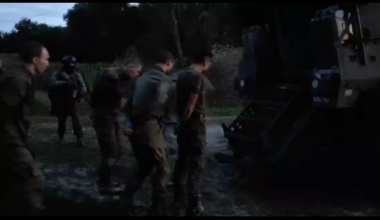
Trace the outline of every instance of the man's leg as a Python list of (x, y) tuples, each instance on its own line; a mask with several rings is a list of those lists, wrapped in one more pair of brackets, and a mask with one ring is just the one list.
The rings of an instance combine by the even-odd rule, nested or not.
[(74, 132), (74, 134), (77, 138), (78, 144), (80, 147), (84, 147), (85, 146), (83, 140), (83, 129), (80, 121), (79, 116), (77, 111), (73, 111), (71, 115), (72, 124)]
[(169, 165), (167, 149), (165, 148), (159, 148), (153, 149), (154, 161), (154, 168), (151, 181), (153, 190), (152, 195), (152, 210), (155, 215), (165, 216), (169, 216), (169, 204), (167, 186), (168, 178), (170, 174), (170, 169)]
[(133, 136), (130, 137), (132, 150), (135, 157), (137, 161), (137, 170), (133, 176), (128, 178), (123, 192), (120, 198), (120, 205), (123, 209), (127, 209), (127, 212), (133, 212), (134, 210), (133, 201), (133, 197), (136, 192), (140, 189), (144, 182), (147, 177), (152, 173), (153, 167), (153, 155), (148, 145), (136, 142)]
[(165, 216), (169, 215), (169, 206), (167, 186), (167, 182), (170, 175), (170, 167), (168, 154), (167, 150), (167, 146), (161, 129), (158, 121), (153, 119), (148, 122), (147, 125), (148, 143), (151, 150), (152, 150), (154, 163), (154, 169), (152, 179), (152, 186), (153, 190), (152, 199), (152, 205), (153, 211), (156, 215), (160, 215)]
[(176, 155), (177, 151), (177, 149), (176, 136), (173, 134), (176, 124), (170, 123), (164, 123), (163, 126), (163, 132), (165, 140), (168, 145), (168, 148), (169, 154), (171, 157), (172, 158)]
[(45, 208), (43, 201), (44, 178), (43, 174), (33, 159), (32, 155), (25, 147), (5, 146), (0, 146), (3, 148), (7, 147), (7, 149), (1, 149), (0, 159), (1, 161), (0, 173), (4, 178), (0, 184), (1, 187), (0, 192), (0, 215), (27, 216), (32, 216), (40, 214)]
[(57, 116), (58, 120), (58, 133), (59, 141), (62, 142), (64, 137), (64, 135), (66, 131), (66, 125), (67, 115), (63, 114), (61, 114)]
[(94, 126), (97, 136), (99, 146), (102, 157), (101, 162), (99, 169), (99, 173), (98, 184), (99, 190), (102, 193), (113, 193), (119, 190), (113, 186), (111, 179), (111, 170), (116, 161), (117, 155), (117, 148), (115, 138), (114, 123), (113, 125), (112, 117), (102, 116), (94, 116)]
[(189, 163), (190, 167), (187, 185), (188, 197), (188, 201), (186, 215), (189, 216), (195, 216), (199, 215), (203, 211), (203, 207), (201, 201), (201, 186), (202, 182), (203, 164), (203, 159), (204, 143), (193, 143), (189, 148), (188, 155), (189, 153)]
[(201, 188), (203, 168), (203, 154), (206, 143), (206, 134), (205, 119), (203, 114), (198, 119), (193, 121), (189, 126), (187, 134), (190, 141), (188, 144), (189, 166), (190, 166), (188, 180), (188, 201), (186, 213), (187, 216), (198, 216), (204, 211), (201, 200)]
[(188, 147), (186, 144), (187, 140), (185, 136), (180, 134), (178, 137), (178, 157), (175, 166), (173, 174), (174, 192), (174, 209), (178, 210), (177, 214), (178, 216), (180, 210), (186, 203), (185, 204), (186, 194), (186, 185), (188, 177), (189, 169), (189, 153), (187, 149)]
[(125, 149), (126, 151), (124, 144), (129, 141), (127, 137), (122, 133), (122, 128), (121, 130), (122, 123), (118, 117), (116, 117), (114, 122), (115, 138), (118, 153), (116, 161), (116, 164), (120, 165), (123, 163), (123, 159), (125, 154)]

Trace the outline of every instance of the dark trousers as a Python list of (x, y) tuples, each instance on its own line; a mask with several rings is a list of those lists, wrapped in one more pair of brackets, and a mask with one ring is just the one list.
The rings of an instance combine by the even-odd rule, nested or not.
[(0, 215), (27, 216), (32, 216), (38, 214), (45, 208), (43, 204), (44, 174), (42, 173), (29, 150), (23, 146), (10, 146), (2, 145), (0, 151), (0, 174), (3, 178), (0, 182)]
[(71, 117), (73, 129), (74, 131), (74, 135), (79, 139), (83, 137), (83, 132), (79, 117), (77, 112), (73, 112), (70, 114), (61, 114), (57, 116), (58, 120), (58, 134), (60, 138), (64, 138), (63, 137), (66, 131), (66, 125), (67, 117)]
[(101, 160), (101, 164), (99, 170), (99, 175), (98, 184), (108, 186), (111, 182), (111, 171), (113, 166), (114, 166), (117, 159), (122, 153), (120, 135), (119, 130), (120, 132), (120, 124), (118, 121), (117, 116), (107, 115), (100, 116), (94, 116), (93, 120), (93, 124), (95, 129), (100, 150), (102, 156)]

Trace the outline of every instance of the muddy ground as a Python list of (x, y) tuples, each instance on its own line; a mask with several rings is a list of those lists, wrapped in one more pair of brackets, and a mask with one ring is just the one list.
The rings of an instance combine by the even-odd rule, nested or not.
[[(333, 193), (322, 189), (309, 188), (300, 190), (283, 187), (278, 189), (255, 185), (251, 182), (243, 181), (242, 174), (238, 170), (236, 165), (229, 163), (220, 163), (213, 158), (214, 153), (230, 153), (226, 148), (226, 141), (222, 136), (222, 129), (220, 125), (220, 119), (208, 120), (207, 128), (208, 144), (204, 158), (205, 164), (203, 195), (203, 200), (206, 216), (304, 216), (308, 215), (333, 216), (341, 215), (360, 216), (372, 216), (380, 214), (376, 200), (370, 199), (357, 190)], [(31, 133), (31, 142), (37, 154), (37, 160), (46, 177), (47, 208), (46, 215), (117, 215), (118, 211), (115, 204), (117, 197), (103, 196), (99, 195), (95, 184), (97, 177), (97, 167), (100, 160), (100, 156), (94, 131), (87, 117), (82, 118), (85, 129), (85, 140), (87, 147), (83, 149), (76, 148), (75, 139), (71, 131), (67, 132), (65, 143), (60, 146), (57, 142), (56, 127), (57, 129), (56, 119), (51, 117), (34, 117)], [(123, 164), (115, 169), (115, 180), (124, 181), (132, 174), (136, 165), (127, 140), (125, 140), (126, 157)], [(141, 207), (136, 215), (145, 215), (146, 209), (150, 204), (150, 186), (148, 181), (136, 195), (136, 204)], [(169, 139), (169, 145), (174, 143), (174, 139)]]

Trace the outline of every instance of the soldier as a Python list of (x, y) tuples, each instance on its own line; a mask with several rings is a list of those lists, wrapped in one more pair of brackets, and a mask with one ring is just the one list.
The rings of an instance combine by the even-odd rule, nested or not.
[(157, 52), (151, 59), (155, 64), (148, 68), (136, 82), (133, 96), (129, 98), (129, 109), (127, 115), (130, 115), (131, 123), (134, 129), (124, 129), (126, 135), (133, 133), (130, 138), (133, 151), (138, 163), (139, 171), (134, 179), (128, 179), (125, 189), (120, 200), (132, 209), (132, 198), (135, 193), (141, 186), (146, 178), (152, 173), (152, 184), (153, 192), (152, 199), (151, 214), (164, 216), (169, 215), (168, 210), (168, 193), (166, 185), (170, 172), (168, 157), (167, 148), (161, 128), (161, 124), (166, 112), (167, 94), (172, 82), (167, 75), (173, 68), (174, 64), (174, 60), (170, 52)]
[(101, 164), (99, 170), (98, 186), (100, 193), (113, 193), (118, 190), (111, 181), (111, 168), (122, 155), (120, 139), (119, 135), (120, 127), (121, 107), (125, 102), (122, 98), (127, 98), (130, 91), (130, 85), (133, 79), (139, 76), (142, 66), (140, 59), (136, 57), (133, 57), (125, 60), (122, 67), (108, 69), (105, 73), (100, 76), (95, 84), (91, 97), (92, 115), (93, 123), (97, 136), (98, 142), (102, 156)]
[(31, 123), (28, 117), (34, 97), (34, 92), (32, 82), (32, 76), (41, 74), (45, 71), (49, 64), (49, 54), (46, 48), (40, 44), (35, 42), (28, 42), (23, 46), (20, 54), (23, 64), (12, 71), (5, 70), (0, 77), (0, 173), (2, 177), (0, 188), (0, 215), (35, 215), (44, 209), (43, 200), (44, 177), (36, 162), (28, 145), (29, 128)]
[(174, 204), (176, 210), (180, 210), (181, 205), (184, 201), (187, 181), (187, 189), (188, 197), (186, 215), (191, 216), (195, 216), (200, 215), (203, 210), (201, 199), (201, 190), (200, 188), (203, 165), (202, 157), (206, 141), (205, 114), (205, 96), (205, 81), (202, 74), (210, 68), (212, 55), (211, 51), (205, 50), (200, 50), (193, 55), (193, 64), (188, 68), (179, 73), (176, 85), (177, 103), (177, 112), (181, 117), (178, 125), (175, 130), (175, 134), (177, 134), (177, 141), (179, 146), (178, 151), (178, 157), (173, 174), (174, 192)]
[(63, 65), (62, 70), (54, 73), (51, 78), (49, 85), (50, 89), (49, 94), (49, 99), (51, 100), (52, 110), (51, 114), (58, 118), (58, 132), (59, 142), (62, 142), (66, 131), (66, 121), (68, 116), (71, 116), (74, 134), (77, 138), (78, 144), (80, 147), (84, 147), (83, 138), (83, 133), (82, 126), (79, 119), (78, 112), (78, 106), (81, 99), (85, 97), (87, 90), (82, 77), (79, 73), (75, 71), (76, 61), (75, 57), (71, 56), (65, 56), (62, 61)]

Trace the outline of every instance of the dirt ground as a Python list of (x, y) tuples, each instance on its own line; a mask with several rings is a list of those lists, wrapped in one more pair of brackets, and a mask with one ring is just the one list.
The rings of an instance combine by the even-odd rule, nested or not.
[[(285, 188), (277, 189), (260, 186), (251, 183), (247, 184), (242, 177), (243, 173), (239, 172), (236, 165), (229, 163), (220, 163), (213, 158), (213, 153), (224, 153), (229, 154), (220, 124), (221, 119), (208, 120), (207, 128), (208, 144), (204, 158), (205, 164), (203, 191), (204, 214), (208, 216), (331, 216), (375, 216), (380, 214), (377, 202), (364, 196), (358, 191), (350, 190), (344, 193), (339, 192), (335, 193), (328, 192), (321, 189), (307, 189), (297, 190)], [(46, 177), (47, 208), (46, 215), (64, 216), (83, 215), (117, 215), (118, 211), (116, 205), (117, 197), (103, 196), (99, 195), (96, 187), (97, 169), (100, 159), (100, 155), (94, 131), (87, 117), (82, 118), (85, 129), (85, 140), (87, 147), (83, 149), (76, 148), (74, 136), (71, 131), (67, 132), (65, 143), (61, 145), (57, 144), (56, 119), (51, 117), (37, 117), (33, 117), (33, 124), (31, 132), (31, 142), (36, 152), (38, 162)], [(115, 169), (115, 180), (124, 181), (133, 173), (136, 164), (127, 140), (125, 140), (126, 157), (123, 164)], [(135, 197), (136, 204), (141, 207), (136, 215), (145, 215), (146, 209), (150, 204), (150, 186), (148, 180)], [(176, 140), (168, 138), (168, 143), (173, 144)], [(71, 123), (67, 123), (69, 129)]]

